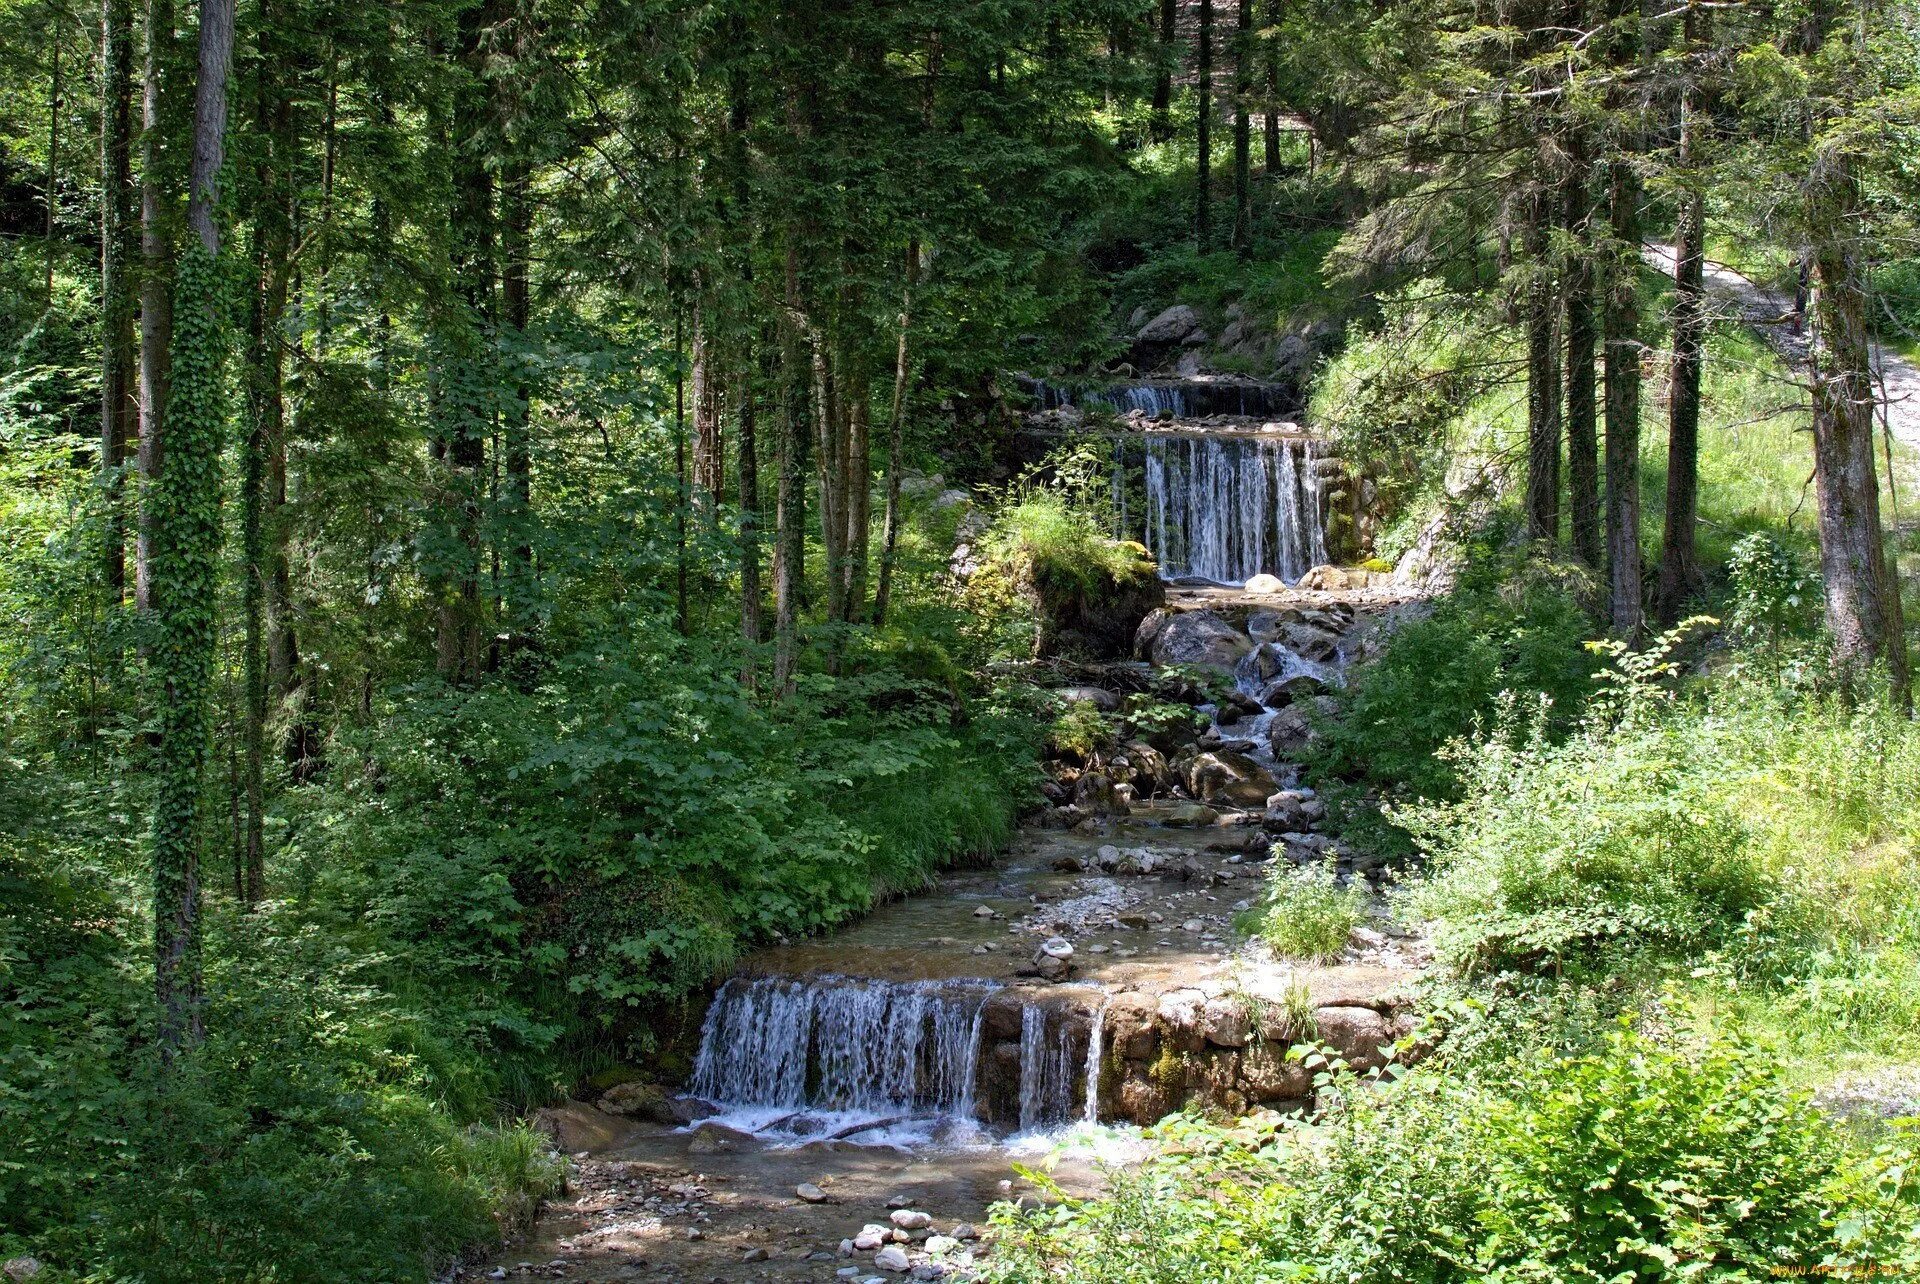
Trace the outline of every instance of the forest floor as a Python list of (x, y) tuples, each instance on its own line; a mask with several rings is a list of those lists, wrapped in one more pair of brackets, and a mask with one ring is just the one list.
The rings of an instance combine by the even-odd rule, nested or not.
[[(1794, 328), (1794, 297), (1750, 279), (1730, 266), (1707, 260), (1702, 273), (1714, 306), (1712, 319), (1738, 321), (1754, 329), (1796, 371), (1804, 370), (1810, 362), (1812, 337), (1808, 328)], [(1876, 341), (1871, 352), (1879, 387), (1884, 427), (1894, 439), (1911, 448), (1920, 449), (1920, 365)], [(1642, 252), (1646, 264), (1670, 276), (1674, 269), (1674, 252), (1670, 245), (1647, 245)]]

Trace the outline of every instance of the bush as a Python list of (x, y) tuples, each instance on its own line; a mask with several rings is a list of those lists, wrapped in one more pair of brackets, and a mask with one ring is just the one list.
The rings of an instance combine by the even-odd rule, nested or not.
[(1339, 694), (1341, 713), (1325, 724), (1312, 768), (1391, 799), (1451, 799), (1459, 796), (1458, 767), (1439, 752), (1449, 742), (1478, 726), (1486, 730), (1503, 691), (1530, 705), (1546, 701), (1549, 734), (1559, 734), (1577, 722), (1601, 663), (1583, 647), (1593, 628), (1571, 585), (1557, 568), (1511, 563), (1482, 549), (1463, 576), (1458, 591), (1437, 603), (1429, 615), (1402, 624), (1392, 635), (1383, 654)]
[(1370, 898), (1359, 880), (1342, 886), (1330, 861), (1300, 868), (1279, 860), (1269, 874), (1266, 900), (1252, 912), (1249, 927), (1265, 939), (1279, 956), (1317, 962), (1339, 957), (1353, 929), (1366, 921)]
[(1920, 1205), (1912, 1148), (1901, 1140), (1869, 1153), (1780, 1084), (1768, 1058), (1730, 1040), (1674, 1049), (1621, 1027), (1590, 1055), (1525, 1054), (1482, 1083), (1424, 1069), (1372, 1092), (1347, 1083), (1339, 1106), (1319, 1121), (1224, 1130), (1180, 1121), (1169, 1132), (1177, 1150), (1115, 1180), (1108, 1195), (1023, 1214), (1003, 1205), (995, 1215), (1002, 1232), (993, 1278), (1024, 1284), (1056, 1278), (1064, 1267), (1086, 1284), (1238, 1284), (1242, 1281), (1564, 1281), (1691, 1277), (1758, 1282), (1780, 1269), (1907, 1271), (1920, 1265), (1920, 1246), (1912, 1231)]

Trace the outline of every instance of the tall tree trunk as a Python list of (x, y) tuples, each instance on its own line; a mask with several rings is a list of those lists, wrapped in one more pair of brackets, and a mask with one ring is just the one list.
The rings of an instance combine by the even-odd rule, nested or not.
[(163, 99), (173, 57), (173, 0), (148, 0), (145, 23), (140, 180), (141, 224), (141, 263), (139, 301), (139, 423), (135, 601), (143, 615), (152, 609), (152, 505), (164, 462), (164, 430), (169, 392), (172, 337), (172, 305), (171, 282), (174, 230), (165, 172), (169, 160), (164, 136)]
[(810, 327), (813, 416), (815, 431), (814, 449), (819, 493), (820, 521), (828, 591), (827, 618), (835, 622), (844, 619), (844, 551), (845, 519), (840, 503), (843, 490), (843, 461), (841, 452), (844, 445), (825, 337), (814, 327)]
[(1637, 299), (1640, 235), (1640, 183), (1627, 158), (1612, 164), (1609, 197), (1611, 245), (1607, 261), (1603, 315), (1606, 513), (1610, 616), (1613, 631), (1623, 638), (1637, 637), (1642, 627), (1639, 472), (1641, 379), (1640, 312)]
[(1252, 34), (1253, 0), (1238, 0), (1235, 40), (1234, 163), (1235, 218), (1233, 232), (1233, 247), (1244, 257), (1252, 251), (1252, 207), (1250, 168), (1251, 120), (1249, 111), (1254, 82), (1253, 63), (1255, 52)]
[(122, 502), (122, 468), (137, 418), (131, 272), (134, 253), (131, 160), (132, 17), (130, 0), (101, 0), (101, 222), (102, 408), (100, 460), (105, 512), (103, 577), (111, 602), (124, 601), (126, 572)]
[[(522, 363), (516, 363), (515, 388), (508, 402), (502, 434), (502, 485), (508, 541), (504, 592), (510, 648), (524, 648), (537, 624), (534, 605), (536, 579), (533, 553), (532, 470), (532, 392)], [(530, 242), (533, 211), (529, 169), (525, 159), (516, 157), (503, 171), (501, 206), (502, 253), (501, 258), (503, 322), (509, 334), (524, 347), (531, 323)]]
[(750, 351), (744, 355), (738, 385), (738, 439), (739, 515), (741, 550), (741, 636), (746, 649), (743, 660), (742, 683), (749, 691), (757, 686), (756, 655), (761, 638), (761, 605), (758, 459), (756, 453), (755, 355)]
[(856, 354), (851, 360), (845, 395), (847, 407), (847, 441), (844, 460), (846, 525), (844, 618), (851, 624), (866, 620), (866, 593), (869, 566), (871, 483), (871, 449), (870, 436), (871, 390), (863, 358)]
[(1528, 462), (1525, 491), (1528, 538), (1556, 545), (1559, 533), (1560, 467), (1562, 430), (1557, 291), (1549, 244), (1551, 209), (1549, 189), (1539, 185), (1529, 197), (1525, 237), (1530, 262), (1527, 289)]
[(1177, 63), (1176, 46), (1177, 0), (1160, 0), (1158, 29), (1157, 68), (1151, 107), (1150, 136), (1154, 142), (1166, 142), (1172, 138), (1171, 107), (1173, 72)]
[(804, 428), (803, 337), (800, 330), (797, 258), (790, 233), (785, 255), (784, 305), (781, 326), (781, 406), (779, 438), (777, 442), (776, 535), (774, 558), (775, 594), (775, 650), (773, 680), (776, 691), (783, 697), (792, 693), (797, 661), (797, 631), (802, 585), (802, 561), (804, 546), (804, 490), (801, 455)]
[(1194, 228), (1196, 245), (1203, 254), (1210, 250), (1212, 238), (1211, 209), (1211, 129), (1213, 110), (1212, 71), (1213, 0), (1199, 0), (1199, 21), (1196, 52), (1196, 158)]
[(204, 1031), (200, 951), (200, 836), (218, 634), (218, 557), (221, 534), (220, 467), (225, 414), (222, 372), (225, 342), (218, 278), (217, 179), (224, 159), (227, 79), (233, 39), (233, 0), (201, 0), (188, 213), (192, 243), (179, 268), (169, 466), (159, 489), (154, 520), (156, 598), (161, 640), (154, 657), (164, 693), (153, 834), (156, 977), (160, 1042), (168, 1054)]
[[(256, 81), (256, 135), (261, 148), (256, 172), (257, 196), (253, 232), (254, 281), (248, 316), (247, 381), (250, 427), (244, 451), (242, 488), (243, 708), (245, 812), (239, 854), (241, 900), (250, 906), (264, 899), (265, 744), (269, 705), (269, 666), (266, 649), (268, 587), (273, 578), (279, 514), (270, 510), (269, 479), (274, 457), (284, 450), (283, 364), (279, 334), (287, 297), (290, 239), (287, 167), (291, 164), (291, 107), (281, 78), (264, 76)], [(272, 0), (263, 0), (260, 13), (259, 51), (263, 67), (276, 65), (277, 14)]]
[[(1276, 39), (1270, 38), (1262, 42), (1266, 53), (1262, 60), (1265, 80), (1263, 118), (1264, 172), (1270, 177), (1276, 174), (1280, 165), (1279, 45)], [(1266, 0), (1264, 22), (1269, 29), (1278, 25), (1281, 0)]]
[(52, 48), (48, 121), (48, 143), (45, 200), (44, 251), (44, 296), (46, 309), (52, 310), (56, 251), (55, 229), (58, 203), (59, 127), (63, 88), (61, 56), (64, 32), (61, 11), (56, 7), (51, 32)]
[(675, 419), (674, 424), (675, 492), (675, 573), (676, 629), (683, 636), (690, 635), (688, 530), (687, 517), (691, 498), (687, 454), (687, 366), (683, 318), (680, 304), (676, 302), (674, 326), (675, 368)]
[[(1669, 413), (1668, 454), (1661, 564), (1655, 602), (1662, 624), (1676, 623), (1683, 603), (1698, 588), (1700, 578), (1696, 549), (1699, 419), (1706, 308), (1704, 285), (1704, 200), (1694, 168), (1699, 109), (1697, 87), (1690, 84), (1681, 97), (1677, 165), (1686, 187), (1680, 196), (1674, 239), (1673, 359)], [(1696, 4), (1688, 3), (1685, 21), (1688, 58), (1698, 58), (1701, 16)]]
[(1570, 249), (1566, 264), (1565, 295), (1566, 356), (1566, 424), (1571, 545), (1574, 556), (1588, 567), (1599, 568), (1603, 561), (1599, 490), (1597, 385), (1596, 366), (1599, 324), (1595, 306), (1592, 177), (1585, 131), (1576, 131), (1571, 139), (1563, 215)]
[(1859, 183), (1844, 141), (1819, 145), (1807, 186), (1807, 214), (1814, 288), (1812, 306), (1816, 329), (1813, 432), (1821, 560), (1826, 620), (1840, 665), (1853, 673), (1876, 661), (1886, 666), (1892, 700), (1903, 708), (1911, 705), (1909, 668), (1896, 571), (1889, 565), (1884, 547), (1873, 444), (1877, 404), (1866, 315), (1866, 274), (1857, 240), (1863, 216)]
[(894, 388), (889, 417), (888, 440), (887, 484), (882, 551), (874, 602), (873, 621), (876, 627), (884, 625), (890, 605), (901, 517), (900, 507), (905, 401), (909, 375), (909, 337), (913, 292), (918, 280), (920, 243), (917, 237), (909, 241), (897, 337)]

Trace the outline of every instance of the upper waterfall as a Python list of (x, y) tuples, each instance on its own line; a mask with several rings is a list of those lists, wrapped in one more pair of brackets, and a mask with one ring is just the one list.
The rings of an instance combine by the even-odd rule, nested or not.
[(1148, 434), (1144, 442), (1145, 542), (1167, 578), (1193, 576), (1221, 583), (1240, 583), (1260, 574), (1272, 574), (1291, 584), (1312, 567), (1328, 561), (1321, 487), (1312, 440), (1226, 435)]

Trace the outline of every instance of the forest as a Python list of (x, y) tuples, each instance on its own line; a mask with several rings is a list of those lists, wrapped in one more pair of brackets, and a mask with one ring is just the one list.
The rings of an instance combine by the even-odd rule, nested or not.
[(950, 1281), (1225, 1284), (1920, 1277), (1920, 746), (1910, 678), (1920, 579), (1920, 22), (1914, 0), (414, 0), (0, 0), (0, 1275), (11, 1284)]

